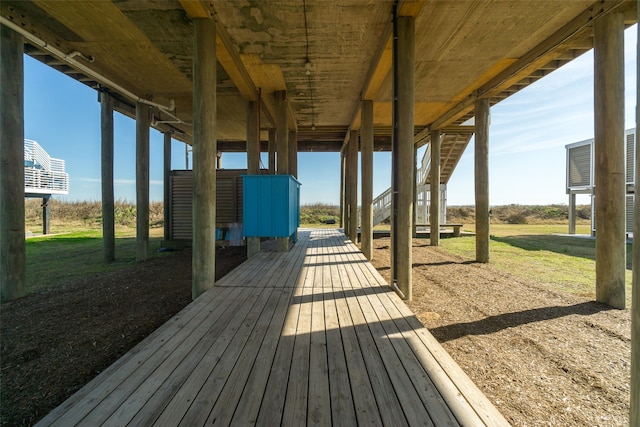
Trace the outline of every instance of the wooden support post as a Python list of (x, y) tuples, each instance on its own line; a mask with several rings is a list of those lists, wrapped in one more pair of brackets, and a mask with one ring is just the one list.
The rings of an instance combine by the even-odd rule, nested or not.
[(216, 202), (216, 173), (214, 160), (217, 152), (216, 133), (216, 81), (216, 25), (213, 20), (206, 18), (194, 19), (193, 76), (193, 169), (194, 184), (193, 219), (192, 295), (194, 299), (215, 285), (215, 260)]
[(268, 162), (269, 174), (272, 175), (276, 174), (276, 129), (269, 129), (268, 133), (269, 137), (268, 142)]
[(351, 130), (348, 148), (348, 159), (349, 179), (348, 183), (349, 191), (349, 199), (348, 203), (349, 207), (349, 232), (348, 236), (353, 243), (357, 243), (358, 227), (358, 201), (357, 197), (358, 167), (358, 156), (359, 132), (356, 130)]
[[(635, 187), (633, 229), (632, 266), (632, 296), (631, 319), (631, 369), (630, 392), (630, 426), (636, 426), (640, 425), (640, 189), (640, 150), (636, 136), (635, 177)], [(637, 130), (640, 125), (640, 107), (637, 100), (640, 99), (640, 31), (637, 34), (637, 67), (636, 81), (637, 85), (636, 110), (636, 135), (638, 134)], [(637, 11), (637, 22), (640, 22), (640, 0), (638, 0)]]
[(435, 129), (431, 131), (431, 148), (430, 171), (430, 208), (429, 212), (430, 234), (430, 246), (439, 246), (440, 242), (440, 232), (441, 188), (440, 184), (441, 176), (440, 162), (441, 154), (441, 135), (440, 130)]
[(149, 142), (151, 110), (150, 106), (139, 101), (136, 105), (136, 259), (138, 262), (147, 260), (149, 256)]
[(374, 145), (373, 128), (373, 101), (369, 100), (363, 100), (361, 108), (361, 173), (362, 177), (361, 194), (361, 249), (364, 255), (368, 260), (372, 260), (373, 256), (373, 149)]
[(625, 309), (625, 259), (626, 245), (625, 222), (625, 149), (624, 126), (624, 15), (614, 13), (603, 16), (594, 22), (594, 97), (595, 131), (594, 135), (595, 193), (595, 215), (597, 223), (596, 240), (596, 300), (616, 308)]
[(288, 124), (287, 94), (286, 91), (276, 91), (274, 95), (276, 103), (276, 136), (277, 158), (277, 174), (289, 174), (288, 135), (289, 137)]
[(342, 150), (340, 153), (340, 183), (339, 216), (339, 226), (344, 229), (345, 225), (345, 155)]
[[(260, 142), (259, 115), (260, 113), (258, 101), (252, 101), (248, 103), (247, 120), (247, 160), (248, 168), (247, 173), (251, 175), (257, 175), (260, 171)], [(253, 237), (247, 237), (247, 257), (249, 258), (260, 252), (260, 237), (251, 236)]]
[(289, 174), (290, 174), (297, 178), (298, 176), (298, 150), (297, 131), (290, 129), (288, 139), (288, 147), (289, 169)]
[[(276, 134), (277, 156), (277, 174), (289, 175), (289, 154), (288, 139), (289, 135), (288, 126), (288, 117), (287, 96), (286, 91), (276, 91), (274, 95), (276, 103)], [(276, 245), (277, 251), (284, 252), (289, 250), (289, 237), (276, 237)]]
[(171, 147), (172, 137), (170, 132), (164, 132), (163, 173), (163, 200), (164, 208), (163, 206), (164, 218), (164, 240), (170, 240), (172, 235), (171, 230), (172, 217), (171, 196), (170, 175), (171, 177)]
[(1, 298), (3, 302), (25, 296), (26, 257), (25, 252), (24, 167), (24, 78), (23, 55), (23, 37), (5, 26), (0, 26), (0, 177), (0, 282)]
[(51, 195), (42, 198), (42, 204), (43, 227), (43, 235), (47, 235), (50, 234), (50, 199)]
[(397, 49), (394, 53), (394, 96), (397, 100), (397, 116), (393, 117), (396, 125), (396, 134), (394, 140), (397, 156), (394, 174), (397, 180), (394, 184), (394, 192), (397, 191), (395, 210), (396, 216), (394, 223), (396, 227), (392, 231), (394, 238), (394, 257), (396, 284), (402, 298), (406, 300), (412, 300), (412, 223), (413, 201), (413, 179), (415, 166), (414, 151), (414, 99), (415, 17), (395, 17), (394, 31), (397, 35)]
[(569, 193), (568, 215), (568, 219), (569, 225), (568, 234), (576, 234), (576, 193)]
[(101, 115), (101, 170), (102, 214), (103, 248), (105, 262), (110, 262), (115, 260), (115, 213), (114, 184), (114, 132), (113, 99), (104, 91), (100, 93)]
[(475, 105), (475, 197), (476, 219), (476, 261), (483, 263), (488, 263), (490, 258), (489, 252), (490, 238), (489, 189), (489, 168), (488, 164), (489, 158), (488, 154), (489, 136), (489, 120), (490, 108), (489, 99), (477, 99)]

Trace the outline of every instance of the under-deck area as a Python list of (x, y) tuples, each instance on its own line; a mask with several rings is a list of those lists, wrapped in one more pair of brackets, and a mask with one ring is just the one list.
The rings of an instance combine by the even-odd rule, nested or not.
[(218, 286), (205, 293), (42, 420), (39, 425), (219, 425), (447, 425), (508, 425), (505, 420), (422, 325), (362, 254), (338, 229), (299, 230), (299, 240), (290, 252), (261, 252), (219, 281)]

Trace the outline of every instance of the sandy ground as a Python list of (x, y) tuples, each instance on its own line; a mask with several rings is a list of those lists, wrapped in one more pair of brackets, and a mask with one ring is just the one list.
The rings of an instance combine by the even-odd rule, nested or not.
[[(466, 261), (439, 248), (429, 247), (427, 239), (415, 239), (413, 253), (413, 301), (408, 305), (465, 371), (514, 426), (628, 426), (629, 417), (630, 345), (630, 310), (618, 310), (575, 296), (552, 291), (545, 285), (520, 279), (495, 270), (491, 266)], [(374, 264), (385, 278), (389, 279), (389, 238), (374, 239)]]
[[(630, 310), (614, 310), (583, 298), (552, 291), (544, 285), (519, 279), (495, 270), (490, 266), (465, 261), (440, 249), (427, 246), (428, 240), (414, 241), (413, 266), (414, 300), (408, 305), (512, 424), (519, 426), (627, 426), (629, 408)], [(178, 311), (191, 300), (191, 254), (185, 250), (163, 258), (149, 261), (121, 271), (87, 277), (1, 306), (1, 354), (0, 425), (30, 425), (46, 414)], [(374, 264), (387, 279), (389, 274), (389, 238), (375, 239)], [(228, 251), (217, 256), (218, 274), (224, 274), (244, 259), (242, 254)]]

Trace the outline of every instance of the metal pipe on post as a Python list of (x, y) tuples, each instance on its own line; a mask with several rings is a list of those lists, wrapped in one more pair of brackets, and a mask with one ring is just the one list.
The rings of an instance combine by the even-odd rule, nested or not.
[(439, 246), (440, 242), (440, 231), (441, 189), (440, 185), (441, 175), (440, 165), (441, 149), (441, 135), (440, 130), (435, 129), (431, 131), (431, 148), (430, 171), (430, 201), (429, 212), (430, 234), (430, 246)]
[[(282, 175), (289, 175), (289, 156), (288, 139), (289, 135), (288, 126), (288, 122), (287, 91), (276, 91), (274, 95), (276, 103), (276, 133), (277, 159), (277, 174)], [(289, 237), (276, 237), (276, 247), (278, 252), (285, 252), (289, 250)]]
[(268, 134), (268, 167), (270, 176), (276, 174), (276, 129), (269, 129)]
[(288, 126), (287, 91), (276, 91), (274, 95), (276, 103), (276, 131), (275, 135), (277, 151), (277, 174), (289, 174), (288, 135), (289, 137)]
[[(640, 425), (640, 192), (638, 189), (640, 185), (640, 149), (638, 145), (638, 141), (636, 136), (635, 147), (635, 156), (634, 205), (632, 263), (632, 294), (631, 317), (631, 368), (630, 391), (630, 426), (636, 426)], [(636, 103), (636, 130), (640, 125), (640, 107), (637, 100), (640, 99), (640, 30), (637, 34), (637, 61), (636, 80), (637, 84)], [(640, 0), (638, 0), (637, 9), (637, 22), (640, 22)]]
[(163, 206), (164, 216), (164, 240), (170, 240), (172, 235), (171, 228), (172, 218), (171, 195), (171, 187), (170, 183), (171, 177), (171, 145), (172, 137), (170, 132), (164, 132), (163, 169), (163, 200), (164, 208)]
[(290, 129), (288, 139), (288, 150), (289, 170), (289, 174), (293, 175), (296, 179), (298, 176), (298, 163), (297, 158), (298, 154), (298, 150), (297, 131)]
[[(247, 163), (248, 167), (247, 172), (250, 175), (257, 175), (260, 171), (260, 146), (259, 113), (259, 102), (255, 101), (248, 102), (247, 117)], [(251, 236), (246, 238), (247, 248), (247, 259), (260, 252), (260, 237)]]
[(339, 226), (344, 229), (345, 225), (345, 156), (343, 150), (340, 153), (340, 183), (339, 216)]
[(357, 243), (358, 237), (358, 211), (357, 202), (358, 162), (358, 154), (359, 132), (353, 129), (350, 133), (349, 144), (347, 147), (348, 151), (349, 189), (349, 232), (348, 236), (353, 243)]
[(373, 141), (373, 101), (369, 100), (362, 101), (361, 114), (361, 173), (362, 177), (361, 194), (361, 249), (364, 255), (368, 260), (372, 260), (373, 256)]

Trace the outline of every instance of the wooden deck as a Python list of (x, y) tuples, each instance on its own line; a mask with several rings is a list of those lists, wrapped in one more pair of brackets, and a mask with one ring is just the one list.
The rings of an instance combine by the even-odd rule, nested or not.
[(298, 242), (289, 253), (263, 252), (249, 260), (218, 282), (219, 286), (205, 293), (42, 420), (38, 425), (142, 425), (174, 426), (227, 425), (297, 426), (302, 425), (422, 425), (443, 426), (508, 425), (505, 420), (422, 325), (362, 254), (338, 229), (300, 230)]

